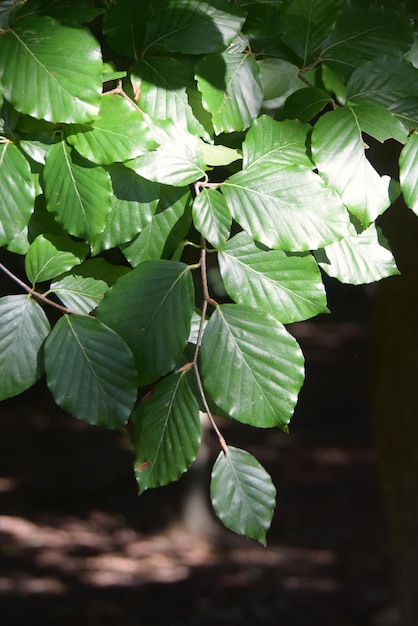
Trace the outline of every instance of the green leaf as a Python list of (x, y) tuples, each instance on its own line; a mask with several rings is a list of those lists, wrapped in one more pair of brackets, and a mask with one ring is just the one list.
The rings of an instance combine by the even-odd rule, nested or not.
[(28, 223), (34, 206), (35, 194), (35, 188), (28, 162), (16, 146), (10, 142), (0, 143), (0, 245), (2, 246), (13, 240), (24, 228)]
[(313, 87), (308, 88), (304, 87), (296, 91), (289, 96), (286, 101), (283, 109), (279, 110), (275, 116), (277, 120), (294, 119), (298, 119), (304, 122), (309, 122), (315, 118), (325, 107), (332, 103), (332, 99), (330, 95), (323, 90)]
[(384, 6), (378, 6), (368, 3), (347, 1), (343, 3), (340, 17), (332, 34), (324, 46), (321, 56), (339, 75), (345, 79), (358, 67), (365, 61), (372, 60), (380, 65), (380, 59), (386, 55), (400, 56), (405, 53), (412, 42), (412, 23), (397, 11), (390, 8), (386, 2)]
[(259, 427), (271, 427), (278, 426), (286, 431), (296, 403), (298, 394), (303, 382), (303, 355), (297, 343), (280, 322), (265, 313), (246, 306), (234, 304), (226, 304), (218, 307), (209, 320), (203, 335), (200, 354), (202, 379), (205, 387), (216, 404), (223, 410), (237, 420)]
[(311, 127), (296, 120), (277, 122), (265, 114), (254, 121), (246, 136), (243, 146), (243, 169), (249, 168), (255, 165), (265, 165), (269, 168), (276, 168), (282, 166), (303, 166), (313, 170), (313, 165), (306, 152), (307, 134)]
[(50, 292), (54, 293), (63, 303), (67, 308), (76, 313), (87, 315), (99, 305), (108, 289), (107, 283), (103, 280), (98, 280), (92, 277), (87, 277), (71, 274), (51, 283)]
[(244, 450), (229, 446), (227, 452), (221, 452), (214, 465), (211, 478), (211, 499), (216, 514), (221, 519), (225, 526), (240, 534), (258, 540), (262, 545), (266, 545), (266, 532), (270, 526), (276, 502), (276, 491), (270, 476), (257, 460), (250, 454)]
[(404, 56), (404, 58), (408, 61), (417, 69), (418, 69), (418, 38), (416, 37), (414, 42), (410, 49)]
[(263, 89), (259, 67), (251, 54), (232, 54), (226, 53), (205, 57), (197, 65), (196, 76), (199, 89), (202, 94), (203, 105), (212, 115), (212, 121), (216, 133), (245, 130), (258, 115), (263, 99)]
[(105, 13), (103, 25), (103, 31), (106, 41), (112, 50), (120, 54), (137, 59), (139, 58), (142, 48), (145, 31), (147, 24), (146, 20), (148, 12), (150, 8), (150, 3), (146, 0), (118, 0), (117, 3), (110, 3)]
[(317, 51), (321, 45), (334, 28), (336, 20), (339, 16), (342, 2), (334, 0), (300, 0), (287, 0), (284, 4), (280, 15), (284, 32), (282, 36), (283, 41), (302, 59), (304, 65), (313, 52)]
[(118, 429), (127, 423), (136, 400), (137, 392), (135, 363), (131, 351), (119, 335), (99, 321), (91, 317), (64, 315), (57, 323), (51, 332), (45, 344), (45, 367), (48, 386), (57, 404), (75, 417), (88, 423)]
[(193, 220), (195, 228), (215, 247), (221, 247), (229, 237), (232, 223), (232, 216), (224, 198), (217, 190), (208, 188), (202, 188), (200, 192), (195, 198), (193, 204)]
[(171, 126), (168, 130), (164, 143), (155, 150), (133, 160), (125, 162), (125, 165), (148, 180), (179, 187), (187, 185), (205, 176), (205, 166), (197, 137)]
[(19, 16), (33, 13), (35, 9), (37, 15), (47, 15), (52, 17), (61, 23), (67, 24), (71, 26), (84, 24), (89, 22), (102, 13), (103, 9), (98, 8), (91, 6), (91, 2), (84, 0), (31, 0), (23, 6)]
[(28, 295), (12, 295), (0, 298), (0, 400), (15, 396), (30, 388), (43, 373), (39, 354), (43, 343), (50, 330), (49, 322), (42, 308)]
[(122, 252), (133, 267), (144, 261), (171, 257), (179, 245), (187, 236), (192, 221), (190, 208), (192, 199), (189, 188), (169, 187), (162, 186), (160, 194), (160, 200), (157, 213), (137, 237), (128, 245), (122, 247)]
[(408, 130), (412, 128), (418, 124), (418, 84), (417, 79), (418, 73), (416, 69), (401, 57), (394, 57), (382, 56), (359, 67), (351, 76), (347, 86), (347, 99), (356, 104), (370, 104), (381, 105), (399, 117)]
[(29, 279), (33, 284), (51, 279), (69, 270), (76, 265), (80, 264), (88, 254), (88, 246), (83, 243), (74, 241), (69, 237), (61, 237), (47, 232), (45, 235), (40, 235), (32, 242), (25, 258), (25, 270)]
[(353, 230), (346, 210), (337, 194), (332, 188), (326, 187), (322, 180), (309, 169), (298, 166), (283, 166), (277, 169), (274, 158), (270, 164), (267, 159), (234, 175), (222, 184), (222, 191), (234, 218), (251, 237), (270, 247), (290, 251), (305, 251), (326, 245), (349, 235)]
[(339, 193), (344, 203), (352, 214), (358, 218), (363, 226), (367, 226), (386, 210), (390, 206), (389, 185), (391, 180), (389, 176), (380, 176), (366, 158), (364, 141), (362, 136), (360, 124), (356, 114), (356, 107), (345, 107), (327, 113), (316, 123), (312, 135), (312, 154), (320, 174), (329, 186), (334, 187)]
[(110, 94), (101, 98), (99, 117), (90, 124), (82, 124), (68, 125), (65, 130), (66, 139), (85, 158), (95, 163), (106, 164), (132, 159), (156, 148), (157, 144), (151, 136), (148, 122), (137, 108), (125, 98), (117, 94)]
[(375, 225), (371, 224), (368, 228), (356, 237), (349, 237), (341, 241), (326, 247), (323, 254), (320, 250), (316, 255), (320, 266), (328, 275), (336, 278), (342, 282), (356, 285), (372, 283), (389, 276), (399, 274), (395, 260), (384, 237)]
[(376, 105), (371, 105), (361, 104), (356, 106), (353, 110), (361, 130), (381, 142), (391, 138), (395, 139), (401, 143), (405, 143), (407, 136), (405, 129), (399, 119), (393, 114), (382, 106)]
[(150, 394), (146, 395), (132, 414), (132, 445), (135, 455), (135, 474), (138, 484), (140, 494), (148, 489), (164, 485), (176, 480), (187, 470), (195, 459), (200, 445), (200, 423), (198, 403), (188, 384), (186, 374), (182, 372), (171, 375), (159, 382), (152, 390)]
[(48, 211), (54, 213), (58, 222), (72, 235), (85, 239), (91, 243), (104, 230), (111, 205), (111, 186), (109, 174), (102, 167), (94, 165), (78, 156), (62, 141), (50, 148), (47, 156), (44, 171), (44, 182), (46, 202)]
[(276, 58), (269, 58), (258, 61), (258, 65), (260, 70), (264, 96), (263, 101), (263, 109), (273, 109), (281, 107), (289, 95), (299, 89), (301, 82), (299, 78), (299, 70), (297, 66), (285, 60)]
[(5, 97), (21, 112), (53, 122), (81, 123), (92, 119), (98, 115), (102, 89), (102, 63), (100, 45), (90, 32), (84, 29), (64, 26), (50, 17), (27, 17), (17, 22), (15, 26), (0, 38), (0, 81)]
[(244, 233), (240, 233), (228, 241), (218, 256), (221, 275), (228, 295), (239, 304), (243, 304), (268, 313), (284, 324), (304, 320), (327, 311), (325, 290), (317, 264), (310, 254), (291, 254), (278, 250), (267, 250), (255, 244), (253, 240)]
[(243, 158), (238, 150), (222, 145), (208, 144), (201, 140), (199, 143), (205, 164), (209, 166), (225, 166)]
[(179, 52), (193, 55), (214, 53), (226, 47), (240, 31), (245, 19), (239, 8), (224, 0), (212, 0), (208, 2), (196, 2), (196, 0), (170, 0), (162, 3), (154, 18), (149, 25), (146, 41), (146, 49), (156, 47), (162, 47), (172, 52)]
[(399, 159), (400, 175), (400, 181), (403, 197), (408, 207), (412, 209), (418, 216), (418, 133), (414, 132), (410, 136), (401, 152)]
[(110, 249), (130, 241), (145, 227), (150, 224), (157, 207), (160, 188), (158, 184), (147, 180), (138, 175), (132, 170), (119, 163), (115, 163), (107, 168), (108, 173), (110, 174), (113, 192), (111, 196), (111, 209), (104, 229), (95, 240), (92, 246), (92, 254), (98, 254), (100, 251)]
[(189, 267), (182, 263), (162, 260), (142, 262), (131, 272), (120, 279), (106, 294), (97, 311), (97, 317), (121, 335), (132, 350), (138, 370), (140, 386), (144, 386), (174, 369), (186, 345), (190, 330), (190, 323), (194, 307), (194, 295), (193, 284)]
[(159, 120), (171, 120), (179, 127), (194, 135), (210, 138), (202, 125), (198, 122), (188, 101), (188, 95), (186, 89), (195, 86), (193, 77), (194, 67), (183, 59), (179, 60), (171, 57), (145, 57), (131, 69), (131, 81), (140, 88), (139, 104), (142, 111)]

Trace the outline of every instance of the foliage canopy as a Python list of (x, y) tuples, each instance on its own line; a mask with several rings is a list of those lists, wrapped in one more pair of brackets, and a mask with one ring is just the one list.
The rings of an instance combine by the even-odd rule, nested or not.
[[(25, 293), (10, 292), (0, 298), (0, 401), (22, 393), (44, 375), (55, 402), (78, 419), (128, 433), (135, 456), (134, 469), (140, 492), (174, 481), (190, 467), (199, 451), (201, 432), (199, 411), (207, 412), (219, 437), (221, 451), (212, 472), (211, 495), (216, 513), (229, 528), (263, 542), (275, 508), (275, 489), (266, 470), (247, 452), (226, 444), (213, 417), (218, 414), (258, 427), (287, 430), (305, 374), (302, 350), (284, 325), (328, 312), (322, 272), (350, 284), (365, 284), (398, 273), (397, 265), (376, 221), (399, 195), (418, 214), (418, 49), (416, 26), (406, 5), (352, 0), (207, 0), (107, 1), (5, 0), (0, 3), (0, 222), (1, 268)], [(399, 181), (377, 171), (368, 157), (368, 143), (377, 150), (386, 139), (399, 143)], [(218, 269), (226, 297), (218, 298), (207, 272), (209, 259)]]

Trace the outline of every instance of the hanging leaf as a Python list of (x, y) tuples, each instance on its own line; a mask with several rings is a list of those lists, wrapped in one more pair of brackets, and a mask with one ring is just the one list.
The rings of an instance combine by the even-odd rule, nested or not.
[(395, 260), (384, 237), (375, 224), (371, 224), (368, 228), (356, 237), (349, 237), (341, 241), (326, 247), (323, 252), (319, 251), (316, 255), (320, 267), (329, 275), (336, 278), (342, 282), (356, 285), (372, 283), (393, 275), (399, 274)]
[(259, 427), (271, 427), (278, 426), (286, 431), (303, 381), (303, 356), (297, 342), (286, 330), (282, 324), (269, 315), (246, 306), (234, 304), (227, 304), (218, 307), (209, 320), (203, 335), (200, 354), (202, 379), (205, 387), (216, 404), (223, 410), (237, 420)]
[(83, 243), (74, 241), (69, 237), (63, 237), (48, 233), (46, 234), (37, 236), (30, 246), (25, 258), (25, 270), (29, 279), (33, 284), (51, 279), (67, 271), (76, 265), (80, 264), (88, 254), (88, 246)]
[(91, 241), (104, 229), (111, 205), (111, 187), (109, 174), (101, 167), (94, 165), (78, 156), (62, 141), (50, 148), (47, 156), (44, 171), (44, 181), (46, 202), (48, 211), (54, 213), (58, 222), (72, 235)]
[(169, 0), (162, 4), (147, 29), (146, 48), (161, 47), (172, 52), (179, 52), (192, 55), (214, 53), (226, 47), (240, 31), (245, 19), (239, 8), (224, 0), (212, 0), (208, 2), (196, 2), (196, 0)]
[(366, 158), (364, 141), (362, 136), (360, 124), (356, 114), (356, 107), (345, 107), (327, 113), (316, 123), (312, 135), (312, 154), (320, 174), (329, 186), (334, 187), (338, 191), (349, 211), (358, 218), (363, 226), (367, 226), (386, 210), (391, 203), (389, 195), (389, 185), (391, 180), (389, 176), (380, 176)]
[(214, 465), (211, 478), (211, 499), (216, 514), (221, 519), (225, 526), (238, 533), (257, 540), (263, 545), (266, 545), (266, 532), (270, 526), (276, 503), (276, 491), (270, 476), (257, 460), (250, 454), (244, 450), (229, 446), (227, 453), (221, 451)]
[(32, 386), (42, 374), (42, 362), (39, 355), (42, 345), (50, 330), (49, 322), (42, 308), (29, 295), (12, 295), (0, 298), (0, 400), (15, 396), (21, 393)]
[(193, 221), (196, 228), (202, 235), (206, 239), (215, 247), (221, 247), (229, 237), (232, 221), (231, 213), (222, 194), (218, 190), (207, 188), (203, 188), (199, 194), (195, 197), (193, 204)]
[(200, 444), (200, 423), (198, 403), (188, 384), (186, 374), (182, 372), (171, 375), (159, 382), (149, 395), (145, 396), (133, 413), (132, 418), (133, 429), (131, 439), (135, 457), (135, 474), (138, 484), (140, 494), (148, 489), (164, 485), (176, 480), (188, 469), (197, 456)]
[(293, 254), (278, 250), (268, 250), (257, 244), (243, 232), (228, 241), (218, 256), (221, 275), (228, 295), (237, 303), (247, 305), (270, 314), (284, 324), (308, 319), (318, 314), (327, 312), (325, 291), (317, 263), (309, 253)]
[(399, 158), (400, 176), (400, 182), (403, 196), (408, 207), (412, 209), (418, 216), (418, 133), (414, 132), (409, 138), (401, 153)]
[(187, 88), (193, 87), (194, 83), (193, 75), (195, 67), (184, 60), (179, 60), (169, 57), (151, 57), (147, 56), (135, 65), (131, 71), (131, 79), (138, 87), (140, 91), (140, 98), (139, 103), (142, 111), (157, 119), (164, 120), (170, 119), (179, 127), (190, 133), (210, 140), (210, 136), (196, 118), (188, 101)]
[(139, 386), (144, 386), (172, 370), (177, 364), (186, 345), (190, 330), (190, 322), (194, 307), (194, 289), (189, 267), (182, 263), (160, 260), (141, 263), (131, 272), (120, 279), (106, 294), (97, 311), (97, 317), (121, 335), (130, 347), (134, 355), (139, 374)]
[(16, 146), (10, 142), (0, 143), (0, 245), (4, 245), (12, 241), (24, 228), (28, 223), (34, 207), (35, 195), (35, 188), (28, 162)]
[(85, 158), (95, 163), (102, 164), (108, 164), (120, 161), (120, 162), (140, 156), (157, 147), (157, 143), (152, 138), (148, 122), (141, 111), (125, 98), (117, 94), (111, 94), (102, 97), (100, 105), (99, 117), (89, 124), (76, 124), (68, 125), (65, 130), (66, 140)]
[(160, 188), (158, 184), (147, 180), (138, 175), (132, 170), (119, 163), (115, 163), (106, 169), (110, 175), (113, 192), (111, 198), (111, 210), (104, 229), (95, 240), (92, 246), (92, 254), (98, 254), (100, 251), (110, 249), (130, 241), (151, 221), (157, 207)]
[(227, 52), (222, 54), (205, 57), (197, 64), (196, 76), (199, 89), (202, 94), (203, 105), (212, 115), (212, 121), (216, 133), (237, 131), (246, 129), (258, 115), (263, 99), (263, 89), (259, 67), (254, 58), (249, 54), (231, 54)]
[(95, 318), (83, 316), (65, 316), (61, 317), (51, 332), (45, 344), (45, 367), (48, 386), (57, 404), (77, 418), (91, 424), (117, 429), (122, 427), (128, 420), (136, 400), (137, 392), (136, 368), (131, 351), (120, 336)]
[(79, 123), (91, 120), (98, 115), (102, 89), (102, 58), (99, 44), (90, 32), (84, 29), (65, 26), (50, 17), (35, 17), (29, 16), (19, 21), (5, 34), (0, 38), (0, 81), (5, 97), (17, 110), (35, 117), (54, 122)]

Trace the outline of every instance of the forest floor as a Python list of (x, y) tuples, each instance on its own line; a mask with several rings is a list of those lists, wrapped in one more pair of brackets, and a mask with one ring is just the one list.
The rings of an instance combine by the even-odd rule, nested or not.
[[(367, 328), (362, 322), (296, 324), (292, 329), (300, 341), (307, 360), (307, 376), (289, 434), (224, 424), (227, 443), (250, 450), (272, 475), (278, 491), (276, 512), (266, 548), (251, 540), (235, 535), (216, 525), (199, 524), (199, 505), (190, 506), (190, 479), (182, 478), (178, 484), (137, 496), (128, 443), (121, 434), (87, 426), (65, 415), (42, 396), (43, 383), (18, 398), (0, 404), (0, 625), (5, 626), (227, 626), (397, 626), (397, 613), (386, 534), (379, 496), (375, 454), (372, 447), (366, 400)], [(208, 445), (213, 459), (218, 453), (215, 438), (209, 437)], [(185, 523), (184, 506), (190, 512)]]

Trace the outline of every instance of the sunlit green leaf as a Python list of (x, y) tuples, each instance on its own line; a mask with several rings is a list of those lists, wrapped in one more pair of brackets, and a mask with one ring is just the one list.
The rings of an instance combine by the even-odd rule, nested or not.
[(155, 386), (150, 394), (145, 396), (133, 413), (132, 418), (133, 430), (131, 438), (135, 457), (135, 474), (138, 484), (140, 493), (150, 488), (161, 486), (178, 479), (189, 467), (196, 457), (200, 444), (200, 421), (198, 404), (189, 387), (185, 373), (174, 374), (165, 378)]
[(48, 386), (57, 404), (77, 418), (91, 424), (100, 425), (110, 428), (121, 428), (128, 420), (137, 396), (137, 385), (135, 363), (131, 352), (126, 344), (118, 334), (94, 318), (85, 316), (65, 315), (56, 323), (45, 344), (45, 367)]
[(273, 109), (281, 107), (289, 95), (294, 92), (300, 87), (299, 70), (297, 66), (285, 60), (276, 58), (269, 58), (258, 61), (258, 65), (260, 70), (263, 89), (263, 109)]
[(395, 260), (389, 248), (386, 240), (373, 223), (357, 237), (349, 237), (341, 241), (326, 247), (323, 253), (319, 252), (317, 256), (320, 267), (329, 275), (336, 278), (342, 282), (356, 285), (372, 283), (388, 276), (399, 274)]
[(102, 300), (108, 288), (108, 286), (105, 281), (96, 279), (92, 277), (85, 277), (71, 274), (51, 283), (50, 291), (55, 294), (68, 309), (74, 312), (82, 314), (88, 314), (97, 307)]
[(53, 122), (77, 123), (91, 120), (98, 114), (102, 89), (102, 61), (99, 43), (90, 32), (84, 29), (65, 26), (50, 17), (34, 17), (30, 16), (19, 21), (4, 35), (0, 38), (0, 81), (5, 97), (21, 112)]
[(42, 374), (43, 367), (39, 354), (42, 345), (50, 330), (49, 322), (42, 308), (29, 295), (13, 295), (0, 298), (0, 401), (19, 394), (31, 387)]
[(258, 540), (261, 544), (266, 545), (266, 532), (270, 526), (276, 502), (276, 491), (270, 476), (257, 460), (250, 454), (243, 450), (230, 446), (227, 452), (221, 452), (218, 457), (213, 468), (211, 479), (211, 498), (215, 512), (225, 525), (236, 532)]
[(219, 254), (219, 266), (226, 290), (237, 303), (247, 305), (268, 313), (284, 324), (307, 319), (321, 313), (327, 312), (325, 291), (317, 264), (309, 253), (293, 254), (278, 250), (267, 250), (255, 244), (253, 240), (244, 233), (239, 233), (227, 243)]
[(193, 201), (193, 221), (196, 228), (214, 247), (222, 246), (229, 237), (232, 221), (231, 213), (223, 196), (217, 190), (208, 188), (203, 188)]
[(367, 226), (377, 218), (390, 205), (389, 188), (390, 176), (380, 176), (373, 167), (366, 157), (365, 146), (361, 131), (360, 122), (356, 114), (356, 107), (345, 107), (327, 113), (316, 123), (312, 135), (312, 153), (319, 172), (329, 186), (334, 187), (339, 193), (345, 205), (360, 221), (362, 225)]
[(140, 111), (130, 102), (118, 94), (102, 96), (98, 118), (89, 124), (80, 124), (68, 125), (65, 132), (67, 141), (85, 158), (95, 163), (106, 164), (132, 159), (156, 148), (157, 145), (151, 135), (148, 122)]
[(250, 54), (231, 54), (227, 52), (222, 54), (205, 57), (197, 64), (197, 75), (198, 87), (202, 94), (203, 105), (212, 115), (212, 121), (216, 133), (237, 131), (246, 129), (256, 117), (259, 112), (263, 98), (263, 90), (260, 71), (256, 62)]
[(303, 355), (296, 341), (286, 330), (282, 324), (267, 314), (246, 306), (234, 304), (227, 304), (219, 307), (212, 315), (204, 331), (200, 353), (203, 382), (210, 395), (218, 406), (237, 420), (260, 427), (271, 427), (278, 426), (286, 430), (294, 409), (299, 391), (303, 382)]

